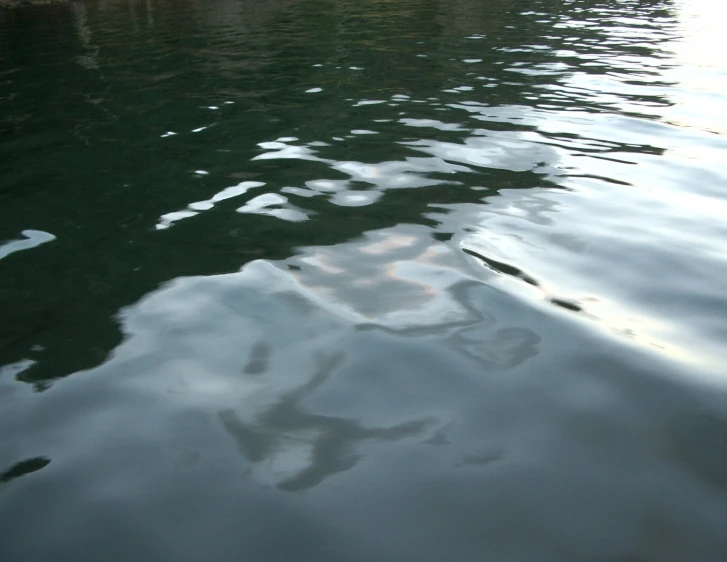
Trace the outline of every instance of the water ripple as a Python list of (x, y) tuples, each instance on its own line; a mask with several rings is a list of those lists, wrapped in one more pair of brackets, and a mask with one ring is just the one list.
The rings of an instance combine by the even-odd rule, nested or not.
[(109, 0), (0, 11), (0, 254), (3, 276), (0, 292), (0, 513), (3, 523), (2, 560), (77, 559), (79, 550), (104, 552), (107, 560), (201, 560), (441, 561), (686, 560), (717, 562), (727, 559), (724, 447), (726, 421), (724, 372), (727, 185), (727, 108), (720, 5), (703, 0), (485, 2), (408, 0), (370, 3), (222, 0), (213, 3)]

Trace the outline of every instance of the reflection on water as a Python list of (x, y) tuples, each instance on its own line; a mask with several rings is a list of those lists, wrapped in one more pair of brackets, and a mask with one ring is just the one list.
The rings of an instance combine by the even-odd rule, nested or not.
[(15, 252), (33, 248), (41, 244), (54, 240), (55, 236), (46, 232), (31, 230), (24, 230), (21, 234), (26, 238), (19, 240), (13, 240), (0, 245), (0, 259), (1, 259)]
[(398, 440), (419, 435), (428, 426), (429, 420), (413, 421), (382, 429), (367, 429), (348, 419), (311, 414), (301, 410), (298, 403), (307, 394), (325, 382), (340, 361), (340, 357), (327, 358), (320, 356), (318, 360), (318, 369), (304, 386), (287, 395), (281, 396), (278, 402), (251, 422), (246, 424), (232, 409), (221, 411), (219, 415), (224, 426), (234, 438), (240, 451), (247, 461), (258, 464), (264, 463), (281, 490), (298, 491), (318, 484), (327, 477), (353, 467), (357, 459), (350, 449), (364, 440)]
[(658, 0), (606, 3), (589, 0), (311, 1), (81, 0), (68, 4), (0, 12), (0, 477), (0, 560), (78, 560), (80, 548), (108, 560), (524, 561), (613, 560), (722, 562), (727, 557), (724, 374), (727, 182), (722, 52), (703, 41), (719, 20), (719, 3)]
[(35, 457), (35, 458), (23, 460), (17, 463), (5, 471), (0, 476), (0, 482), (7, 482), (11, 480), (40, 470), (52, 462), (48, 459), (43, 457)]

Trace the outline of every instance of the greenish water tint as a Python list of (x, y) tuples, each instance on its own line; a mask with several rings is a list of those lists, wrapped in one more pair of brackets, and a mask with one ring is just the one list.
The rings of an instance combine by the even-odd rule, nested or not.
[(725, 8), (711, 1), (500, 0), (299, 1), (91, 0), (0, 12), (0, 561), (279, 561), (722, 562), (727, 559), (727, 321), (727, 66), (718, 47)]

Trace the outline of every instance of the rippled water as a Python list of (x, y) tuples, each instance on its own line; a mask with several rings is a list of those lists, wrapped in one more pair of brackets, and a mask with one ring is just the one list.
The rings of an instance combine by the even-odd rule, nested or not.
[(727, 68), (722, 51), (725, 9), (716, 1), (495, 0), (307, 1), (99, 0), (0, 12), (0, 561), (273, 561), (722, 562), (727, 559), (727, 290)]

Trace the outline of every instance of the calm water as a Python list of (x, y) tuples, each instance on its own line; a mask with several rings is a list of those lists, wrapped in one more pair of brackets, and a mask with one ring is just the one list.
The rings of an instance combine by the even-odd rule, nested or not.
[(724, 562), (727, 557), (727, 88), (722, 3), (705, 0), (360, 0), (98, 0), (0, 13), (0, 561), (419, 562)]

